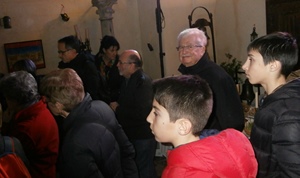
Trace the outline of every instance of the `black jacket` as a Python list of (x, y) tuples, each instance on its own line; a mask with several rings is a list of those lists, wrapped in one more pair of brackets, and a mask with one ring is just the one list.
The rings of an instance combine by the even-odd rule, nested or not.
[(73, 60), (68, 63), (59, 62), (58, 68), (63, 69), (67, 68), (71, 68), (77, 72), (77, 73), (80, 77), (83, 83), (85, 92), (88, 92), (91, 96), (93, 100), (97, 100), (102, 99), (100, 95), (100, 85), (101, 81), (100, 80), (100, 76), (97, 70), (93, 60), (91, 60), (91, 57), (83, 53), (79, 53)]
[(129, 139), (146, 139), (154, 137), (152, 133), (150, 128), (150, 124), (145, 120), (152, 109), (153, 96), (152, 85), (150, 77), (148, 76), (140, 69), (135, 72), (129, 79), (125, 79), (121, 87), (121, 92), (118, 101), (119, 105), (116, 109), (116, 113), (118, 121), (122, 126)]
[(118, 99), (120, 92), (121, 85), (123, 80), (123, 76), (120, 75), (117, 66), (119, 59), (118, 55), (111, 66), (106, 66), (101, 55), (99, 58), (96, 54), (95, 60), (95, 64), (99, 72), (105, 74), (105, 76), (102, 76), (104, 84), (105, 89), (107, 92), (109, 96), (107, 103), (113, 102), (118, 100)]
[(258, 163), (258, 173), (257, 177), (265, 178), (268, 177), (272, 178), (277, 177), (281, 178), (286, 177), (294, 178), (295, 177), (300, 177), (300, 80), (296, 79), (284, 85), (271, 94), (266, 97), (256, 113), (250, 139), (255, 152)]
[(72, 110), (68, 116), (64, 120), (63, 128), (65, 134), (62, 139), (62, 148), (59, 156), (58, 169), (61, 178), (62, 177), (83, 178), (81, 177), (98, 178), (102, 177), (109, 178), (117, 178), (128, 177), (133, 178), (138, 177), (138, 172), (134, 160), (135, 153), (133, 146), (129, 141), (123, 130), (116, 120), (114, 113), (108, 105), (101, 101), (93, 101), (88, 93), (82, 102)]
[(241, 101), (238, 94), (232, 77), (228, 75), (224, 69), (219, 66), (209, 59), (206, 52), (201, 59), (194, 65), (186, 68), (183, 64), (180, 65), (178, 70), (183, 74), (199, 75), (202, 78), (206, 80), (209, 84), (213, 92), (213, 100), (214, 104), (212, 113), (205, 128), (208, 129), (214, 129), (223, 130), (227, 128), (234, 128), (238, 130), (242, 131), (244, 127), (244, 114), (242, 106)]

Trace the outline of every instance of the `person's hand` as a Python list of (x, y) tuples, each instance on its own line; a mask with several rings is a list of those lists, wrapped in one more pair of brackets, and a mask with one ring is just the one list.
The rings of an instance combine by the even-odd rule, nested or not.
[(110, 106), (115, 113), (116, 109), (119, 105), (117, 102), (112, 102), (111, 101)]

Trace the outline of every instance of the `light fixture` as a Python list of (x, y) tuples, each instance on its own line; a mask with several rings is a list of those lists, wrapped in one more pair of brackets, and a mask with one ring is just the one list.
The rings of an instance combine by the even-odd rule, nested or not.
[(8, 16), (4, 16), (1, 20), (1, 26), (2, 26), (6, 29), (12, 28), (11, 27), (11, 18)]
[(240, 96), (241, 100), (242, 100), (246, 101), (248, 105), (252, 105), (251, 104), (255, 97), (255, 94), (253, 90), (253, 85), (250, 83), (248, 78), (247, 78), (242, 86), (242, 92)]
[(65, 5), (61, 4), (62, 8), (61, 10), (61, 14), (59, 15), (61, 15), (61, 19), (66, 22), (70, 19), (70, 18), (67, 13), (64, 12), (64, 6)]
[[(197, 28), (205, 32), (205, 34), (209, 40), (210, 38), (207, 34), (206, 26), (208, 26), (210, 27), (212, 40), (213, 50), (214, 62), (216, 62), (215, 42), (214, 37), (213, 21), (212, 17), (212, 13), (209, 12), (206, 8), (202, 6), (197, 6), (199, 7), (194, 8), (191, 13), (188, 17), (189, 23), (189, 27), (192, 28)], [(209, 21), (203, 18), (196, 20), (196, 21), (193, 25), (192, 22), (192, 17), (195, 10), (199, 8), (204, 9), (207, 13), (209, 17)]]
[(250, 39), (251, 41), (255, 40), (258, 36), (257, 32), (256, 34), (256, 28), (254, 23), (252, 34), (251, 32), (250, 37)]

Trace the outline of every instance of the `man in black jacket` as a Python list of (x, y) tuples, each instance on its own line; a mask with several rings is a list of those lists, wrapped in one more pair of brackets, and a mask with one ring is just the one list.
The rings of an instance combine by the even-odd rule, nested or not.
[(72, 36), (67, 36), (59, 40), (58, 41), (58, 53), (61, 60), (59, 63), (58, 68), (63, 69), (67, 68), (71, 68), (77, 72), (77, 73), (80, 77), (82, 79), (85, 91), (89, 93), (91, 96), (93, 100), (97, 100), (102, 99), (100, 93), (100, 82), (101, 84), (100, 76), (95, 65), (94, 64), (93, 58), (82, 52), (81, 53), (80, 46), (80, 42), (76, 37), (71, 35)]
[(205, 129), (212, 129), (223, 130), (227, 128), (234, 128), (238, 130), (242, 131), (244, 127), (244, 115), (242, 105), (236, 87), (232, 78), (226, 72), (226, 71), (209, 59), (208, 55), (206, 51), (207, 39), (204, 32), (196, 28), (191, 28), (183, 31), (178, 35), (178, 45), (177, 49), (179, 53), (179, 57), (181, 64), (178, 70), (183, 74), (199, 75), (202, 78), (206, 80), (209, 84), (213, 92), (213, 110)]
[(136, 152), (136, 157), (135, 159), (139, 170), (140, 178), (157, 178), (156, 173), (154, 165), (154, 160), (156, 149), (156, 142), (152, 133), (150, 129), (150, 124), (145, 120), (152, 109), (153, 93), (152, 89), (152, 85), (150, 77), (143, 72), (142, 67), (142, 61), (140, 56), (138, 52), (134, 50), (125, 50), (120, 56), (117, 66), (119, 70), (120, 75), (124, 76), (124, 80), (121, 87), (120, 94), (119, 98), (117, 102), (112, 102), (110, 105), (115, 112), (118, 120), (130, 140), (133, 144), (135, 148)]

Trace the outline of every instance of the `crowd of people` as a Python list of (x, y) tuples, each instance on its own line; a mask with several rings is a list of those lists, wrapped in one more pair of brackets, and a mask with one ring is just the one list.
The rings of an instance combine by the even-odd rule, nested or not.
[(173, 148), (167, 152), (167, 165), (162, 174), (161, 178), (191, 177), (239, 177), (243, 178), (258, 177), (300, 177), (300, 153), (298, 132), (300, 135), (300, 81), (293, 70), (298, 61), (298, 48), (296, 40), (291, 34), (284, 32), (277, 32), (260, 37), (250, 43), (247, 48), (248, 56), (242, 68), (251, 84), (259, 84), (265, 89), (265, 94), (255, 115), (253, 128), (249, 140), (243, 132), (245, 118), (242, 104), (233, 79), (218, 65), (210, 60), (207, 50), (207, 38), (204, 32), (196, 28), (188, 28), (179, 33), (177, 50), (180, 63), (178, 70), (182, 75), (153, 80), (143, 70), (143, 60), (141, 54), (133, 49), (127, 49), (118, 54), (121, 45), (114, 36), (103, 36), (97, 55), (88, 54), (82, 51), (80, 41), (74, 36), (67, 36), (58, 40), (57, 45), (59, 59), (58, 68), (41, 77), (37, 77), (35, 63), (29, 59), (18, 60), (13, 66), (13, 72), (2, 76), (0, 80), (1, 114), (1, 135), (11, 136), (21, 142), (26, 158), (22, 157), (32, 178), (92, 177), (97, 178), (158, 178), (154, 163), (157, 142), (172, 144)]

